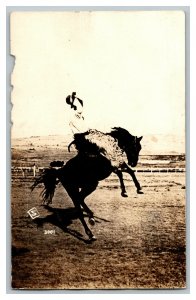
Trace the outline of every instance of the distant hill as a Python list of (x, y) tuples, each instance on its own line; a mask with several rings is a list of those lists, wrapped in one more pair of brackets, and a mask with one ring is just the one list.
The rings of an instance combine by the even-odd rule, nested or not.
[(185, 154), (185, 137), (173, 135), (166, 135), (161, 134), (157, 135), (147, 135), (143, 137), (142, 142), (142, 153), (140, 153), (146, 155), (161, 154)]
[[(180, 136), (170, 135), (164, 135), (161, 134), (157, 135), (147, 135), (143, 137), (142, 142), (142, 148), (141, 155), (154, 155), (161, 154), (159, 155), (170, 154), (185, 154), (185, 142), (184, 138)], [(38, 136), (33, 136), (26, 138), (12, 138), (12, 148), (23, 149), (31, 149), (39, 147), (40, 148), (50, 148), (67, 149), (67, 145), (73, 140), (72, 135), (64, 135), (66, 136), (60, 135)]]
[(29, 148), (38, 147), (45, 148), (43, 147), (52, 148), (62, 148), (67, 147), (67, 146), (73, 139), (72, 135), (64, 135), (66, 136), (60, 135), (50, 135), (48, 136), (33, 136), (22, 138), (13, 138), (12, 141), (12, 147), (15, 148), (27, 149)]

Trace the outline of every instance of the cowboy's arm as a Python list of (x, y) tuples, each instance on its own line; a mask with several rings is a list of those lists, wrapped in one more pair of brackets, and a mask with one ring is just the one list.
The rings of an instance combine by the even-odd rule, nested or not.
[(83, 100), (82, 100), (78, 98), (77, 98), (81, 105), (82, 107), (83, 105)]

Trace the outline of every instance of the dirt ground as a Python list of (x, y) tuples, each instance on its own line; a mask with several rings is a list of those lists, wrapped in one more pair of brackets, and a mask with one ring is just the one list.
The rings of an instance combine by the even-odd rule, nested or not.
[[(30, 187), (34, 179), (17, 176), (12, 182), (12, 287), (18, 289), (126, 289), (164, 288), (169, 289), (186, 287), (186, 253), (185, 198), (185, 173), (137, 173), (137, 177), (143, 188), (144, 195), (138, 195), (132, 182), (125, 180), (129, 197), (124, 199), (120, 195), (120, 190), (117, 178), (111, 177), (101, 182), (97, 190), (87, 198), (86, 202), (94, 212), (96, 222), (94, 226), (89, 225), (97, 239), (94, 243), (86, 243), (87, 237), (73, 207), (72, 203), (63, 187), (59, 186), (56, 191), (51, 208), (47, 209), (42, 206), (40, 197), (41, 187), (36, 188), (31, 194)], [(35, 206), (40, 214), (40, 218), (32, 220), (27, 211)]]

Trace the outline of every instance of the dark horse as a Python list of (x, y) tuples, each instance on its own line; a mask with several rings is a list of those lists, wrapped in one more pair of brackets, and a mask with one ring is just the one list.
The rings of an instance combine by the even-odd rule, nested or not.
[[(74, 203), (74, 205), (78, 212), (78, 216), (89, 238), (88, 241), (92, 241), (96, 239), (95, 237), (87, 225), (84, 217), (82, 207), (89, 217), (89, 221), (94, 221), (93, 217), (93, 213), (88, 207), (85, 202), (85, 198), (93, 192), (97, 188), (99, 181), (100, 181), (108, 177), (113, 171), (113, 167), (110, 160), (108, 160), (105, 156), (101, 155), (90, 156), (83, 153), (78, 153), (75, 157), (71, 159), (63, 166), (57, 169), (55, 167), (55, 163), (51, 164), (51, 168), (46, 168), (41, 176), (36, 179), (32, 187), (32, 191), (39, 183), (44, 183), (44, 189), (42, 195), (44, 200), (50, 199), (51, 202), (58, 182), (62, 182), (61, 183)], [(141, 149), (140, 140), (135, 138), (135, 142), (130, 149), (132, 153), (129, 158), (129, 163), (134, 164), (138, 159), (139, 151), (137, 151)]]
[[(121, 192), (122, 197), (128, 197), (125, 187), (122, 173), (125, 172), (129, 174), (132, 178), (137, 190), (137, 194), (143, 194), (141, 187), (137, 179), (133, 170), (129, 166), (134, 167), (137, 165), (139, 153), (141, 149), (140, 140), (141, 142), (142, 137), (137, 137), (133, 136), (126, 130), (122, 128), (118, 127), (114, 127), (110, 133), (103, 133), (99, 131), (95, 130), (90, 130), (86, 132), (82, 133), (78, 133), (74, 135), (74, 139), (68, 146), (69, 153), (72, 145), (74, 145), (80, 154), (93, 155), (105, 155), (109, 159), (107, 155), (107, 149), (109, 146), (109, 152), (113, 151), (116, 152), (116, 145), (120, 150), (119, 154), (121, 159), (121, 163), (113, 168), (113, 172), (118, 176), (120, 182)], [(125, 153), (128, 161), (128, 165), (123, 159), (122, 158), (123, 153)], [(106, 139), (107, 136), (111, 138)], [(104, 139), (104, 141), (101, 140)]]

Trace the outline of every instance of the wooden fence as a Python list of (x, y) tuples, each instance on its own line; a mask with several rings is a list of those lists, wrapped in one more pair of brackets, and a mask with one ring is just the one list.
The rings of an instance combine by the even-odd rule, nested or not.
[[(17, 177), (35, 177), (42, 173), (45, 168), (46, 167), (36, 167), (38, 168), (32, 167), (12, 167), (11, 170), (11, 174), (12, 178)], [(151, 167), (153, 168), (145, 167), (143, 168), (139, 167), (141, 168), (136, 168), (134, 171), (137, 173), (183, 173), (187, 170), (185, 168), (181, 168), (177, 167), (173, 168), (168, 168), (164, 167), (160, 168)]]

